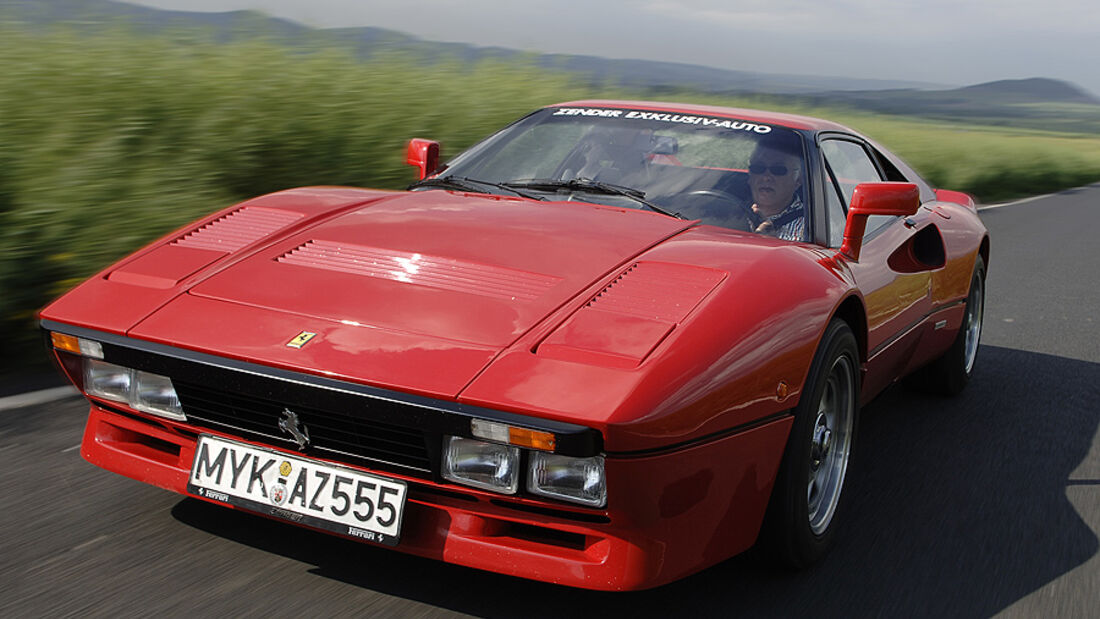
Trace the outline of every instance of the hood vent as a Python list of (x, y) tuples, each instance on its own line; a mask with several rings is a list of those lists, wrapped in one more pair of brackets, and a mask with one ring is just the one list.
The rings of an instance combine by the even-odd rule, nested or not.
[(299, 220), (303, 215), (296, 212), (258, 207), (244, 207), (208, 223), (176, 240), (171, 245), (231, 253), (241, 249)]
[(671, 323), (680, 323), (725, 277), (727, 273), (718, 270), (670, 263), (652, 262), (640, 262), (632, 265), (595, 296), (586, 306), (623, 315)]
[(463, 261), (455, 259), (326, 241), (312, 240), (276, 258), (279, 263), (341, 272), (368, 277), (385, 279), (441, 289), (484, 296), (504, 300), (533, 301), (559, 282), (560, 278), (551, 276)]

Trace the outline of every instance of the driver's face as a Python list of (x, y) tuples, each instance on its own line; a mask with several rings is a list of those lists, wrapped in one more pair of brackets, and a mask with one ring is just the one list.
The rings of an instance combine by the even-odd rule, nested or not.
[(762, 215), (769, 216), (782, 212), (792, 201), (801, 179), (801, 158), (767, 148), (763, 148), (755, 152), (750, 162), (749, 184), (755, 203)]

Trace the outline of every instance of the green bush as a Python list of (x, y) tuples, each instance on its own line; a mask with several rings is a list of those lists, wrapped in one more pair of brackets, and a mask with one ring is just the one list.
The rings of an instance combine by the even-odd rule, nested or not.
[(376, 58), (364, 63), (347, 50), (281, 46), (257, 40), (218, 43), (197, 32), (143, 37), (123, 29), (97, 34), (58, 31), (32, 34), (0, 26), (0, 143), (0, 325), (18, 338), (5, 340), (22, 350), (34, 340), (34, 312), (51, 299), (114, 260), (187, 221), (249, 197), (294, 186), (328, 184), (399, 188), (414, 180), (413, 170), (404, 164), (404, 144), (413, 136), (442, 140), (445, 153), (453, 153), (536, 107), (581, 94), (564, 75), (534, 74), (523, 64), (480, 63), (474, 66), (424, 66), (407, 57)]

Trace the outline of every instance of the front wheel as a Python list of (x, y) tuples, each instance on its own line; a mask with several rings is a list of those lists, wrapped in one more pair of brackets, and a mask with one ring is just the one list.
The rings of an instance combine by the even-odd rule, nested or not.
[(855, 337), (847, 324), (838, 318), (829, 325), (813, 361), (800, 402), (795, 411), (795, 418), (769, 505), (763, 541), (771, 556), (781, 564), (800, 569), (819, 560), (832, 544), (850, 456), (856, 432), (859, 396), (859, 356)]

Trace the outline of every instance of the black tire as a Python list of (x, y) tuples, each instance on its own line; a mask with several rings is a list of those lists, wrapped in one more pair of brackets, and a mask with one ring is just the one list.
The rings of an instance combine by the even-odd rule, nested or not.
[[(808, 566), (824, 556), (833, 543), (849, 458), (855, 437), (859, 410), (859, 357), (856, 339), (847, 323), (835, 318), (827, 328), (812, 363), (803, 394), (795, 411), (795, 418), (773, 490), (761, 539), (763, 549), (768, 559), (782, 566), (796, 569)], [(829, 407), (835, 412), (830, 421)]]
[(967, 300), (963, 322), (951, 347), (945, 353), (925, 367), (913, 374), (908, 380), (908, 384), (922, 391), (948, 396), (957, 395), (967, 386), (974, 368), (983, 323), (985, 288), (985, 266), (982, 257), (977, 256)]

